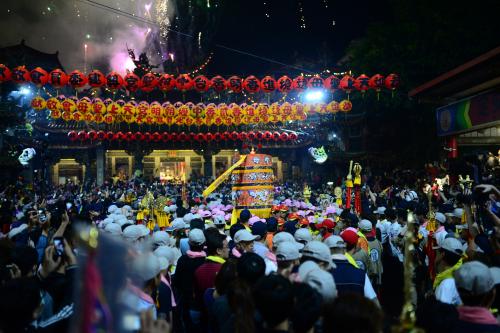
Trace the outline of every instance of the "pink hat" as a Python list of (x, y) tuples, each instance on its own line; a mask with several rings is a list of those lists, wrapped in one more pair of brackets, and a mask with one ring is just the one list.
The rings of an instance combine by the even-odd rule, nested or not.
[(283, 203), (287, 206), (291, 206), (292, 202), (290, 199), (285, 199)]
[(200, 210), (199, 209), (198, 214), (203, 218), (211, 217), (212, 215), (212, 213), (210, 211), (206, 210)]
[(327, 216), (329, 214), (336, 214), (337, 211), (335, 207), (331, 206), (329, 206), (326, 208), (326, 212)]
[(304, 217), (306, 215), (305, 211), (301, 210), (299, 210), (298, 212), (297, 210), (297, 215)]
[(300, 202), (300, 208), (303, 209), (307, 209), (308, 208), (308, 204), (304, 202)]
[(313, 216), (308, 216), (307, 219), (308, 219), (310, 223), (314, 223), (315, 217)]
[(261, 219), (260, 217), (256, 216), (252, 216), (249, 220), (249, 222), (248, 220), (250, 226), (254, 224), (256, 222), (260, 222), (258, 221), (266, 223), (265, 219)]
[(293, 200), (292, 204), (290, 205), (293, 207), (300, 207), (300, 202), (296, 200)]
[(224, 217), (224, 218), (226, 221), (231, 220), (232, 214), (226, 214)]

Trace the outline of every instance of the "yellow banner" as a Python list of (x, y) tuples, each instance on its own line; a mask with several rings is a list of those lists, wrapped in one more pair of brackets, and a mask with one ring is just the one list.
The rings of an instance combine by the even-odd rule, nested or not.
[(228, 178), (234, 169), (238, 167), (245, 161), (246, 155), (243, 155), (236, 163), (227, 170), (205, 189), (202, 193), (203, 197), (207, 197), (209, 195), (223, 182)]

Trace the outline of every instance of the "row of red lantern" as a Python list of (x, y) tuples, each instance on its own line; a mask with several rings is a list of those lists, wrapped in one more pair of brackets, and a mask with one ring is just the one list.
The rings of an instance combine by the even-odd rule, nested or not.
[(279, 142), (296, 141), (300, 136), (294, 132), (276, 132), (264, 131), (234, 132), (198, 133), (187, 133), (183, 132), (179, 133), (157, 132), (152, 133), (148, 132), (126, 132), (84, 131), (69, 131), (68, 138), (72, 141), (122, 141), (169, 142), (202, 142), (241, 141), (270, 141)]
[(19, 66), (11, 70), (4, 65), (0, 64), (0, 82), (11, 80), (17, 83), (26, 83), (31, 82), (38, 86), (42, 86), (48, 83), (56, 88), (60, 88), (69, 85), (76, 89), (87, 85), (93, 88), (106, 87), (112, 90), (125, 89), (131, 92), (139, 90), (150, 92), (157, 88), (164, 92), (176, 89), (180, 91), (195, 90), (199, 92), (205, 92), (212, 89), (218, 92), (229, 90), (236, 93), (240, 93), (244, 90), (249, 93), (256, 93), (260, 91), (267, 93), (277, 91), (287, 93), (293, 90), (300, 92), (308, 88), (327, 89), (333, 91), (340, 89), (348, 93), (355, 90), (365, 92), (370, 89), (380, 92), (384, 88), (394, 90), (399, 86), (400, 80), (398, 74), (390, 74), (385, 77), (377, 73), (371, 77), (362, 74), (357, 77), (346, 75), (340, 78), (334, 75), (324, 78), (318, 75), (307, 78), (303, 76), (292, 78), (284, 75), (277, 80), (271, 76), (266, 76), (260, 79), (252, 75), (245, 78), (232, 76), (227, 79), (219, 75), (211, 78), (201, 75), (192, 78), (189, 74), (182, 74), (176, 77), (170, 74), (147, 73), (140, 78), (135, 73), (129, 73), (123, 76), (114, 71), (106, 75), (97, 70), (93, 70), (87, 75), (77, 70), (67, 74), (59, 68), (49, 72), (39, 67), (30, 71), (24, 66)]

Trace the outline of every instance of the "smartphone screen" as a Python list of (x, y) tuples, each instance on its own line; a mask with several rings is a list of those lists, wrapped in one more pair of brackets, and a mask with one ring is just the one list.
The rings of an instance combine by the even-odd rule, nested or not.
[(57, 257), (61, 257), (63, 255), (64, 251), (64, 245), (63, 238), (61, 237), (55, 237), (53, 241), (55, 249), (55, 254), (56, 252)]

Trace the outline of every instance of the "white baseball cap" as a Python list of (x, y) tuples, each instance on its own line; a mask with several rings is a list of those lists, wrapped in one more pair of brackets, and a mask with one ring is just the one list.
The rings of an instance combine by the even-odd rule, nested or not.
[(302, 255), (316, 259), (326, 263), (330, 266), (327, 268), (334, 268), (336, 267), (331, 258), (331, 254), (330, 249), (327, 245), (319, 241), (311, 241), (305, 245), (302, 251)]
[(436, 212), (435, 215), (435, 220), (439, 222), (440, 223), (445, 223), (446, 221), (446, 216), (442, 213), (440, 212)]
[(306, 242), (312, 241), (312, 235), (310, 231), (306, 228), (300, 228), (295, 232), (294, 237), (297, 242), (305, 241)]
[(243, 241), (247, 242), (252, 241), (253, 241), (259, 237), (255, 235), (253, 235), (245, 229), (243, 229), (238, 231), (237, 231), (235, 235), (234, 236), (234, 241), (235, 243), (239, 243)]
[(152, 241), (153, 240), (154, 245), (169, 245), (170, 243), (170, 237), (167, 232), (163, 231), (157, 231), (153, 233)]
[(387, 208), (382, 206), (380, 207), (376, 207), (378, 208), (374, 211), (373, 212), (374, 214), (378, 214), (382, 215), (385, 214), (386, 209)]
[(206, 239), (202, 230), (198, 229), (194, 229), (189, 232), (189, 242), (196, 245), (201, 245), (205, 243), (206, 241)]
[(458, 255), (462, 255), (463, 253), (463, 246), (461, 242), (457, 239), (452, 237), (448, 237), (441, 241), (439, 246), (434, 248), (440, 248), (450, 252)]
[(336, 235), (331, 235), (331, 236), (325, 239), (324, 242), (329, 248), (346, 248), (346, 244), (345, 242), (340, 236)]
[(138, 276), (145, 281), (147, 281), (153, 278), (159, 274), (161, 270), (160, 262), (156, 256), (149, 252), (149, 253), (142, 254), (135, 258), (132, 263), (131, 267), (133, 272)]
[(462, 289), (469, 292), (473, 295), (480, 295), (485, 294), (491, 290), (495, 287), (495, 283), (493, 275), (489, 267), (482, 263), (478, 261), (471, 261), (466, 263), (465, 263), (457, 270), (453, 274), (455, 281), (456, 286), (458, 290)]
[(296, 243), (294, 242), (282, 242), (278, 247), (276, 251), (275, 250), (276, 260), (278, 261), (298, 260), (301, 256), (299, 249), (300, 250)]

